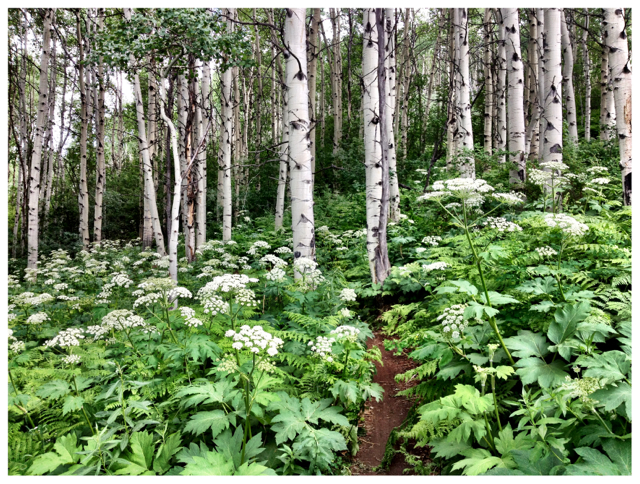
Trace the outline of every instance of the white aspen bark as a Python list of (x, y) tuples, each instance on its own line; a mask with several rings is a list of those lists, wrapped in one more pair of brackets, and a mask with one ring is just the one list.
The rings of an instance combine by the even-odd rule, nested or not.
[(199, 167), (198, 190), (196, 224), (196, 247), (198, 248), (206, 242), (207, 188), (207, 161), (206, 159), (207, 145), (210, 138), (208, 132), (204, 133), (204, 128), (209, 125), (212, 118), (212, 114), (210, 86), (210, 69), (209, 64), (205, 62), (202, 71), (201, 98), (202, 108), (199, 138), (205, 137), (206, 139), (199, 155)]
[[(144, 193), (144, 197), (148, 203), (152, 229), (157, 251), (162, 256), (166, 255), (164, 244), (164, 238), (161, 230), (156, 201), (156, 194), (153, 182), (153, 172), (149, 156), (144, 115), (143, 101), (138, 73), (134, 73), (134, 97), (136, 105), (136, 113), (138, 133), (138, 144), (143, 163)], [(131, 9), (124, 9), (126, 21), (131, 19)], [(130, 62), (133, 67), (135, 60), (132, 53), (130, 54)]]
[(331, 8), (330, 11), (330, 16), (332, 27), (332, 50), (333, 54), (332, 59), (331, 73), (332, 81), (332, 93), (334, 124), (333, 151), (333, 155), (336, 156), (339, 148), (342, 136), (342, 84), (341, 65), (340, 42), (340, 10)]
[(524, 72), (520, 44), (519, 16), (517, 8), (502, 8), (502, 13), (505, 36), (508, 79), (508, 97), (507, 104), (509, 124), (508, 139), (508, 150), (512, 153), (510, 161), (517, 165), (517, 169), (510, 172), (510, 183), (524, 182), (526, 174), (525, 149), (525, 131), (524, 94)]
[(529, 16), (529, 23), (530, 29), (529, 33), (530, 39), (528, 46), (529, 66), (530, 74), (529, 93), (530, 117), (526, 125), (525, 152), (529, 159), (537, 159), (539, 151), (539, 125), (540, 119), (538, 71), (539, 73), (539, 55), (538, 42), (539, 38), (538, 27), (539, 23), (536, 14), (536, 9), (530, 9)]
[[(105, 140), (105, 87), (103, 58), (100, 56), (98, 65), (97, 76), (98, 91), (96, 124), (96, 179), (95, 196), (94, 219), (94, 242), (100, 242), (102, 238), (103, 204), (103, 196), (105, 188), (106, 179), (105, 156), (104, 146)], [(104, 9), (100, 8), (98, 14), (98, 25), (100, 32), (104, 27)]]
[[(231, 180), (232, 158), (232, 145), (233, 113), (231, 93), (233, 69), (229, 68), (224, 71), (221, 81), (221, 87), (222, 97), (221, 101), (222, 109), (221, 142), (222, 150), (222, 162), (220, 168), (222, 172), (222, 194), (223, 216), (223, 241), (227, 241), (231, 240), (232, 234), (232, 191)], [(227, 23), (227, 32), (233, 33), (233, 23), (231, 19), (234, 14), (234, 9), (226, 9)]]
[(372, 280), (377, 281), (375, 262), (376, 251), (378, 247), (378, 236), (380, 213), (380, 208), (382, 200), (382, 168), (381, 164), (382, 152), (380, 141), (379, 104), (378, 77), (377, 69), (378, 65), (378, 36), (374, 9), (365, 9), (363, 15), (364, 32), (363, 41), (363, 99), (366, 195), (367, 241), (367, 250)]
[(591, 60), (587, 42), (588, 38), (588, 30), (590, 21), (589, 8), (584, 9), (585, 17), (585, 28), (583, 31), (581, 41), (583, 64), (583, 70), (585, 81), (585, 108), (584, 119), (585, 141), (590, 142), (591, 140), (591, 96), (592, 92), (591, 79)]
[(623, 191), (623, 203), (629, 207), (632, 203), (631, 180), (632, 174), (632, 74), (628, 46), (627, 34), (625, 30), (626, 26), (623, 7), (613, 9), (604, 9), (605, 39), (609, 54), (609, 64), (611, 68), (611, 75), (613, 86), (616, 115), (616, 126), (619, 143), (621, 172)]
[(561, 56), (561, 10), (556, 8), (547, 8), (545, 12), (544, 26), (545, 40), (544, 68), (545, 72), (544, 81), (544, 131), (540, 132), (543, 142), (543, 162), (553, 161), (562, 162), (563, 157), (562, 152), (563, 143), (562, 136), (562, 124), (563, 120), (562, 105), (562, 79)]
[(546, 129), (545, 106), (545, 46), (544, 46), (546, 35), (544, 28), (545, 16), (544, 9), (537, 7), (536, 14), (538, 29), (537, 51), (538, 55), (538, 98), (537, 103), (539, 120), (538, 133), (538, 151), (536, 159), (540, 160), (544, 147), (544, 133)]
[(150, 67), (148, 70), (148, 120), (147, 127), (148, 131), (147, 135), (149, 150), (149, 159), (150, 157), (153, 172), (154, 188), (157, 193), (159, 179), (158, 178), (158, 161), (157, 157), (158, 153), (157, 116), (156, 117), (157, 105), (157, 85), (154, 72), (155, 68), (155, 60), (152, 55), (150, 58)]
[(320, 39), (319, 24), (321, 20), (320, 8), (314, 8), (309, 32), (310, 36), (309, 45), (309, 56), (310, 56), (308, 69), (309, 75), (309, 93), (310, 115), (310, 120), (312, 124), (312, 128), (310, 134), (310, 141), (312, 161), (312, 171), (315, 182), (316, 146), (317, 118), (316, 94), (317, 96), (317, 72), (318, 56), (320, 48)]
[(170, 263), (169, 270), (170, 276), (177, 284), (178, 280), (178, 245), (180, 204), (181, 200), (182, 174), (180, 161), (181, 157), (178, 145), (178, 138), (177, 131), (173, 123), (166, 113), (167, 102), (164, 83), (164, 79), (159, 80), (161, 107), (160, 114), (170, 133), (171, 146), (173, 155), (174, 175), (174, 189), (171, 210), (171, 226), (169, 238), (169, 259)]
[[(401, 143), (402, 159), (406, 161), (407, 155), (408, 134), (409, 126), (408, 107), (410, 94), (409, 91), (411, 68), (410, 57), (410, 40), (411, 22), (410, 9), (406, 7), (405, 11), (404, 22), (403, 45), (403, 53), (402, 60), (403, 64), (402, 71), (403, 75), (402, 80), (403, 87), (402, 96), (401, 125)], [(372, 27), (376, 24), (372, 22)]]
[(289, 130), (290, 132), (288, 101), (285, 89), (285, 95), (283, 95), (283, 99), (282, 116), (283, 122), (280, 160), (278, 180), (276, 205), (275, 218), (275, 229), (278, 230), (282, 229), (285, 203), (285, 199), (286, 185), (288, 173), (289, 153)]
[(53, 166), (54, 161), (53, 157), (54, 153), (53, 144), (53, 131), (56, 97), (57, 70), (56, 59), (56, 40), (54, 36), (52, 43), (51, 51), (49, 93), (49, 109), (46, 138), (44, 142), (44, 147), (46, 147), (46, 167), (43, 171), (44, 188), (40, 189), (45, 191), (45, 197), (42, 201), (43, 207), (43, 221), (42, 225), (43, 231), (48, 222), (49, 209), (53, 179)]
[[(457, 43), (458, 61), (456, 95), (457, 93), (456, 112), (458, 120), (456, 139), (457, 138), (456, 146), (458, 151), (469, 150), (473, 151), (473, 143), (471, 110), (469, 86), (469, 55), (468, 32), (467, 25), (468, 21), (466, 8), (456, 9), (458, 22), (457, 27)], [(459, 170), (463, 178), (475, 178), (475, 162), (472, 153), (466, 153), (459, 159)]]
[(486, 8), (484, 14), (484, 19), (483, 23), (484, 31), (484, 71), (485, 93), (484, 118), (484, 151), (490, 155), (492, 154), (492, 129), (493, 121), (492, 117), (493, 107), (493, 82), (491, 64), (491, 13), (491, 9)]
[(51, 27), (55, 14), (55, 9), (46, 9), (44, 13), (42, 51), (40, 62), (38, 109), (34, 138), (34, 143), (29, 180), (28, 215), (28, 268), (37, 270), (39, 237), (38, 233), (39, 215), (40, 177), (40, 173), (43, 139), (47, 123), (48, 108), (49, 86), (47, 77), (50, 52)]
[(81, 100), (81, 123), (80, 146), (80, 160), (79, 191), (78, 195), (79, 207), (79, 232), (83, 247), (86, 251), (90, 243), (89, 232), (89, 200), (87, 182), (87, 142), (89, 118), (88, 108), (89, 104), (87, 93), (85, 70), (83, 63), (84, 59), (84, 42), (82, 38), (81, 22), (78, 18), (77, 25), (77, 32), (79, 55), (79, 59), (78, 76)]
[(449, 87), (448, 91), (448, 103), (447, 108), (448, 112), (447, 119), (447, 147), (446, 166), (449, 171), (452, 160), (456, 151), (456, 140), (454, 136), (454, 132), (456, 128), (456, 111), (455, 107), (456, 99), (456, 85), (457, 53), (456, 48), (457, 42), (456, 31), (457, 13), (455, 9), (449, 9), (449, 34), (448, 51), (449, 55), (448, 70)]
[[(189, 112), (188, 89), (187, 80), (183, 74), (178, 74), (178, 90), (177, 94), (178, 100), (177, 106), (178, 112), (178, 127), (181, 171), (185, 173), (186, 167), (186, 160), (188, 156), (187, 135), (187, 125)], [(187, 180), (183, 177), (181, 188), (181, 209), (182, 229), (185, 235), (186, 241), (187, 228), (188, 204), (187, 189)]]
[(387, 8), (384, 15), (385, 19), (385, 34), (386, 40), (385, 44), (386, 90), (385, 122), (386, 140), (388, 147), (389, 179), (389, 220), (397, 223), (400, 219), (400, 196), (397, 173), (396, 150), (393, 128), (395, 116), (396, 94), (396, 57), (395, 34), (396, 28), (394, 10), (393, 8)]
[(568, 140), (573, 144), (577, 144), (578, 140), (577, 123), (577, 117), (575, 101), (575, 97), (573, 83), (573, 72), (574, 62), (573, 49), (564, 11), (561, 11), (561, 37), (563, 58), (564, 62), (562, 70), (563, 80), (562, 91), (564, 95), (564, 102), (567, 115), (568, 131)]
[(602, 29), (603, 41), (601, 57), (601, 70), (600, 85), (601, 91), (600, 114), (600, 130), (599, 139), (605, 141), (610, 140), (616, 124), (616, 116), (613, 89), (610, 76), (609, 57), (609, 50), (606, 41), (606, 25), (602, 25)]
[[(497, 151), (506, 151), (507, 147), (506, 95), (507, 69), (505, 30), (502, 14), (500, 9), (494, 9), (494, 13), (498, 27), (499, 36), (497, 54), (498, 71), (497, 94), (497, 129), (495, 134), (496, 138), (495, 146)], [(498, 158), (499, 163), (506, 163), (506, 154), (501, 154)]]
[[(291, 177), (292, 226), (294, 259), (305, 258), (315, 261), (315, 240), (311, 160), (311, 154), (309, 146), (309, 118), (308, 99), (305, 18), (306, 8), (286, 9), (285, 23), (286, 71), (286, 81), (288, 98), (289, 120), (289, 162)], [(302, 275), (296, 272), (295, 277), (299, 279)]]

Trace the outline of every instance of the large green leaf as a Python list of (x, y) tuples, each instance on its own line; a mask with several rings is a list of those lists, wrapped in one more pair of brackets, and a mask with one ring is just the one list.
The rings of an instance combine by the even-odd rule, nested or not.
[(432, 451), (437, 457), (449, 459), (457, 455), (461, 454), (470, 449), (470, 445), (465, 441), (457, 442), (444, 438), (429, 441)]
[(465, 452), (466, 458), (459, 461), (453, 465), (452, 470), (464, 469), (462, 474), (473, 476), (481, 474), (496, 466), (504, 465), (502, 461), (499, 457), (492, 456), (490, 452), (484, 449), (472, 449)]
[(224, 476), (233, 475), (234, 471), (234, 466), (233, 461), (228, 460), (225, 456), (217, 452), (209, 451), (202, 456), (197, 455), (192, 457), (190, 462), (185, 467), (181, 474), (189, 476)]
[(544, 334), (536, 333), (526, 330), (519, 331), (517, 336), (506, 338), (504, 341), (508, 348), (512, 351), (513, 355), (519, 358), (526, 358), (532, 356), (537, 356), (541, 358), (549, 353), (548, 349), (549, 345), (548, 341)]
[(606, 411), (610, 411), (616, 409), (623, 403), (626, 404), (624, 408), (628, 419), (631, 420), (632, 404), (632, 390), (630, 385), (625, 382), (618, 382), (617, 384), (613, 384), (606, 388), (597, 391), (589, 396), (603, 404)]
[(565, 471), (565, 475), (620, 475), (620, 472), (617, 466), (606, 456), (597, 450), (589, 447), (580, 447), (575, 449), (575, 452), (582, 458), (582, 462), (580, 462), (566, 466)]
[(185, 427), (185, 432), (192, 432), (199, 435), (210, 428), (212, 431), (212, 437), (216, 437), (221, 432), (229, 427), (230, 419), (222, 410), (213, 410), (215, 411), (200, 412), (193, 415)]
[(71, 388), (69, 384), (65, 381), (57, 379), (47, 383), (43, 385), (36, 391), (36, 395), (42, 398), (47, 398), (56, 399), (66, 395), (71, 392)]
[(153, 435), (144, 431), (142, 432), (136, 432), (132, 434), (130, 440), (131, 451), (125, 454), (123, 458), (119, 459), (118, 462), (126, 465), (115, 473), (121, 475), (155, 475), (155, 472), (151, 471), (155, 445), (153, 441)]
[(613, 382), (625, 379), (630, 369), (631, 363), (627, 355), (620, 351), (615, 350), (599, 354), (594, 354), (588, 357), (579, 357), (576, 363), (587, 368), (583, 376), (604, 379), (609, 382)]
[(156, 454), (153, 464), (153, 470), (159, 474), (164, 474), (169, 470), (170, 466), (169, 462), (173, 455), (180, 451), (181, 447), (181, 436), (180, 432), (175, 432), (167, 437), (163, 443), (160, 446)]
[(590, 309), (590, 304), (585, 301), (577, 303), (565, 305), (562, 309), (557, 309), (554, 315), (555, 321), (550, 324), (547, 335), (550, 340), (556, 344), (559, 344), (571, 337), (575, 333), (578, 322), (583, 321), (589, 315)]
[(63, 415), (67, 415), (67, 414), (81, 409), (84, 402), (84, 398), (72, 395), (68, 395), (64, 400), (63, 409)]
[[(493, 291), (488, 291), (490, 301), (492, 306), (496, 306), (505, 304), (518, 303), (520, 302), (518, 300), (508, 295), (503, 294)], [(483, 303), (487, 304), (486, 298), (484, 294), (480, 294), (480, 298)]]
[(621, 475), (631, 475), (632, 467), (632, 449), (631, 440), (606, 439), (603, 445), (604, 450), (611, 459), (617, 465)]
[(530, 384), (537, 381), (542, 388), (547, 388), (561, 384), (565, 379), (568, 374), (564, 369), (564, 364), (558, 360), (548, 363), (540, 358), (531, 357), (518, 360), (515, 366), (519, 367), (516, 372), (521, 378), (523, 384)]

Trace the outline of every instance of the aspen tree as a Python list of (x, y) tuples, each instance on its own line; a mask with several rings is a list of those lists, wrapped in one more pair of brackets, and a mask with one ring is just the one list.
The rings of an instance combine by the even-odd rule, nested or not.
[(486, 8), (484, 12), (483, 28), (484, 30), (484, 71), (485, 93), (484, 120), (484, 151), (491, 155), (492, 152), (492, 127), (493, 121), (492, 117), (493, 107), (493, 82), (491, 64), (491, 9)]
[[(493, 9), (496, 22), (498, 26), (497, 70), (498, 68), (497, 91), (497, 127), (495, 135), (496, 142), (495, 147), (496, 151), (502, 152), (506, 151), (507, 135), (506, 102), (507, 63), (506, 54), (505, 30), (502, 15), (500, 9)], [(502, 163), (506, 162), (506, 156), (500, 153), (498, 161)]]
[(312, 162), (312, 170), (315, 180), (316, 156), (317, 111), (316, 101), (317, 87), (317, 68), (320, 45), (319, 24), (321, 20), (320, 9), (314, 7), (309, 32), (309, 64), (308, 68), (309, 76), (309, 92), (310, 120), (312, 124), (312, 128), (310, 134), (310, 138)]
[(42, 178), (45, 187), (41, 187), (41, 192), (44, 191), (45, 195), (41, 200), (43, 207), (43, 215), (42, 228), (46, 227), (48, 220), (49, 207), (51, 195), (51, 188), (53, 181), (53, 156), (54, 152), (53, 145), (53, 131), (56, 97), (57, 71), (56, 38), (54, 37), (52, 43), (50, 61), (49, 101), (49, 110), (47, 126), (47, 134), (42, 147), (46, 147), (45, 166), (42, 172)]
[(585, 15), (585, 27), (582, 33), (581, 42), (583, 65), (583, 70), (585, 81), (585, 106), (584, 119), (585, 141), (589, 142), (591, 139), (591, 94), (592, 90), (591, 83), (591, 63), (590, 54), (588, 50), (588, 45), (587, 41), (588, 37), (588, 32), (590, 20), (589, 9), (585, 7), (584, 11)]
[(402, 63), (402, 95), (401, 123), (400, 127), (401, 133), (401, 141), (402, 159), (406, 161), (407, 155), (408, 134), (409, 126), (409, 119), (408, 115), (409, 107), (409, 99), (410, 95), (409, 90), (411, 76), (410, 49), (410, 36), (412, 27), (411, 18), (411, 9), (406, 8), (404, 18), (403, 46)]
[(577, 125), (577, 117), (575, 101), (575, 97), (573, 83), (573, 73), (574, 61), (573, 48), (564, 10), (561, 10), (561, 31), (562, 53), (564, 62), (562, 69), (563, 82), (562, 91), (564, 95), (564, 102), (567, 115), (568, 133), (568, 138), (571, 143), (577, 144), (578, 140)]
[(198, 190), (196, 208), (197, 206), (196, 225), (197, 230), (196, 237), (196, 247), (199, 247), (206, 242), (207, 188), (207, 169), (206, 148), (210, 138), (209, 131), (203, 131), (208, 125), (212, 125), (213, 118), (210, 87), (211, 81), (210, 67), (208, 62), (204, 62), (202, 69), (201, 94), (202, 112), (200, 125), (201, 131), (199, 138), (205, 138), (203, 147), (199, 155)]
[(81, 131), (79, 143), (80, 151), (80, 167), (78, 199), (79, 205), (79, 232), (83, 247), (86, 251), (90, 242), (89, 233), (89, 200), (87, 182), (87, 143), (89, 118), (88, 109), (89, 103), (87, 93), (84, 60), (84, 43), (80, 18), (78, 15), (77, 24), (77, 32), (79, 55), (78, 72), (81, 106)]
[(330, 16), (332, 27), (332, 63), (331, 67), (333, 108), (334, 122), (333, 155), (336, 156), (341, 142), (342, 136), (342, 70), (340, 35), (340, 9), (336, 9), (330, 8)]
[(395, 138), (393, 130), (396, 100), (396, 49), (394, 36), (396, 28), (394, 9), (386, 8), (384, 15), (385, 24), (384, 53), (386, 76), (386, 84), (385, 88), (386, 96), (385, 107), (386, 115), (384, 119), (385, 123), (386, 141), (388, 152), (389, 176), (389, 220), (397, 223), (400, 219), (400, 195), (398, 182)]
[(541, 138), (543, 142), (543, 162), (562, 162), (563, 157), (562, 152), (563, 143), (562, 136), (562, 125), (563, 121), (562, 106), (562, 79), (561, 56), (561, 10), (556, 8), (545, 9), (544, 26), (545, 37), (544, 76), (544, 131), (541, 130)]
[(632, 201), (631, 183), (632, 165), (632, 83), (631, 66), (629, 56), (624, 8), (613, 8), (611, 9), (604, 9), (605, 39), (609, 54), (609, 64), (611, 69), (616, 115), (616, 129), (619, 142), (620, 163), (623, 191), (623, 201), (625, 205), (631, 205)]
[[(95, 197), (94, 220), (94, 242), (100, 242), (102, 238), (103, 206), (103, 197), (105, 188), (106, 180), (105, 153), (104, 149), (105, 137), (105, 86), (103, 58), (100, 55), (98, 63), (97, 76), (98, 92), (96, 126), (96, 178)], [(104, 8), (98, 9), (98, 27), (101, 32), (104, 27)]]
[[(233, 112), (231, 94), (233, 68), (227, 68), (222, 75), (221, 84), (221, 91), (222, 95), (221, 102), (222, 109), (221, 142), (222, 156), (220, 168), (222, 175), (222, 195), (223, 217), (223, 241), (227, 241), (231, 240), (232, 234), (232, 198), (231, 175), (232, 161), (231, 154), (232, 146)], [(228, 33), (232, 33), (234, 29), (232, 20), (235, 9), (226, 9), (225, 14), (227, 18), (227, 29)]]
[[(466, 8), (454, 9), (458, 22), (454, 22), (456, 35), (457, 68), (456, 75), (456, 112), (458, 123), (456, 127), (457, 132), (456, 151), (468, 150), (473, 151), (473, 141), (469, 81), (470, 77), (469, 72), (468, 17), (467, 16), (468, 12)], [(468, 152), (460, 158), (459, 165), (459, 169), (462, 177), (469, 178), (475, 178), (475, 162), (472, 154)]]
[(288, 173), (289, 153), (289, 133), (290, 129), (289, 122), (289, 116), (288, 99), (286, 93), (286, 85), (283, 97), (282, 115), (283, 123), (281, 143), (280, 159), (277, 192), (275, 219), (275, 229), (278, 230), (282, 228), (284, 214), (286, 185)]
[(538, 131), (538, 151), (536, 159), (540, 159), (543, 151), (544, 139), (544, 133), (546, 129), (546, 120), (544, 115), (545, 109), (545, 46), (544, 46), (546, 34), (544, 28), (545, 14), (542, 8), (536, 8), (537, 30), (538, 37), (537, 44), (538, 68), (538, 98), (537, 102), (539, 122)]
[(526, 125), (525, 148), (525, 152), (529, 159), (537, 159), (539, 152), (539, 130), (540, 122), (539, 83), (539, 49), (538, 45), (539, 39), (539, 32), (538, 28), (539, 24), (536, 13), (536, 9), (530, 9), (529, 16), (529, 34), (530, 38), (528, 46), (529, 66), (530, 74), (529, 93), (530, 117)]
[[(302, 8), (286, 9), (285, 20), (285, 44), (287, 99), (289, 115), (289, 167), (291, 174), (291, 191), (292, 225), (294, 260), (301, 258), (315, 260), (315, 239), (312, 182), (311, 155), (309, 144), (309, 134), (310, 126), (308, 102), (307, 67), (305, 20), (306, 9)], [(301, 275), (296, 271), (295, 277), (300, 279)]]
[(607, 46), (605, 34), (606, 30), (606, 25), (602, 25), (603, 45), (602, 43), (601, 62), (600, 89), (601, 91), (600, 114), (600, 128), (599, 139), (605, 141), (611, 139), (611, 134), (616, 123), (616, 116), (613, 89), (610, 77), (609, 58), (609, 50)]
[(378, 35), (374, 9), (365, 9), (363, 15), (364, 32), (363, 41), (363, 99), (366, 195), (367, 241), (367, 251), (372, 279), (374, 283), (378, 282), (375, 261), (379, 239), (378, 235), (382, 196), (382, 168), (381, 164), (382, 152), (380, 141), (379, 104), (378, 75), (377, 71), (378, 63)]
[(507, 104), (509, 124), (508, 139), (508, 149), (511, 154), (511, 160), (518, 168), (510, 173), (510, 183), (524, 182), (526, 174), (525, 149), (525, 114), (523, 109), (524, 101), (524, 72), (520, 46), (520, 39), (519, 18), (517, 8), (502, 8), (502, 14), (506, 52), (508, 80), (508, 91)]
[(42, 50), (40, 62), (38, 109), (34, 139), (34, 144), (29, 179), (28, 212), (28, 268), (36, 270), (38, 262), (38, 253), (39, 235), (38, 231), (39, 217), (40, 174), (43, 138), (47, 123), (49, 86), (47, 77), (50, 53), (51, 27), (55, 17), (55, 9), (44, 9)]

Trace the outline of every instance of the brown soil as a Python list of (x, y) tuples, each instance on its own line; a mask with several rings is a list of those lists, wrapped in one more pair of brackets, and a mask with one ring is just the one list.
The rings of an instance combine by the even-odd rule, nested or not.
[(387, 441), (392, 430), (403, 423), (412, 405), (411, 401), (404, 397), (396, 396), (397, 392), (414, 385), (410, 383), (399, 383), (395, 382), (395, 376), (406, 371), (416, 365), (404, 355), (397, 356), (384, 348), (384, 336), (379, 332), (375, 332), (375, 338), (368, 341), (368, 347), (376, 346), (381, 350), (383, 366), (376, 363), (377, 372), (373, 380), (384, 388), (383, 400), (377, 403), (373, 398), (365, 404), (364, 417), (364, 424), (360, 424), (367, 433), (359, 439), (360, 447), (351, 467), (352, 475), (403, 475), (403, 470), (409, 467), (401, 454), (396, 454), (388, 470), (375, 473), (371, 470), (380, 464), (384, 454)]

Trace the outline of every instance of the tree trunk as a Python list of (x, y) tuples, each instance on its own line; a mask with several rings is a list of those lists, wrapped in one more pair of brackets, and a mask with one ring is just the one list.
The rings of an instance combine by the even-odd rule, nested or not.
[(363, 98), (366, 195), (367, 241), (367, 249), (371, 276), (374, 283), (378, 282), (376, 267), (376, 253), (378, 249), (378, 232), (380, 224), (383, 185), (381, 160), (382, 154), (380, 139), (381, 126), (379, 116), (378, 60), (378, 35), (374, 9), (365, 9), (363, 15), (364, 34), (363, 39)]
[(540, 123), (539, 84), (539, 49), (538, 44), (541, 38), (539, 31), (540, 22), (537, 17), (536, 13), (536, 9), (530, 9), (529, 17), (530, 33), (529, 31), (530, 39), (528, 46), (529, 65), (530, 71), (529, 95), (531, 112), (526, 129), (525, 151), (530, 160), (538, 158), (539, 152), (539, 129)]
[(40, 173), (43, 139), (47, 123), (49, 87), (47, 77), (50, 53), (51, 27), (55, 17), (55, 9), (46, 9), (44, 13), (42, 51), (40, 63), (38, 110), (34, 140), (34, 145), (29, 180), (28, 212), (29, 216), (28, 225), (28, 268), (37, 270), (39, 237), (38, 233), (39, 215), (40, 177)]
[(77, 27), (77, 33), (79, 54), (78, 73), (79, 86), (81, 99), (81, 122), (80, 147), (80, 169), (79, 192), (78, 196), (79, 204), (79, 232), (83, 247), (86, 251), (90, 242), (89, 233), (89, 200), (87, 182), (87, 147), (88, 127), (89, 121), (87, 88), (85, 84), (84, 51), (81, 22), (78, 16)]
[[(495, 135), (496, 137), (495, 147), (498, 152), (506, 151), (507, 133), (506, 102), (507, 61), (506, 54), (505, 27), (500, 9), (494, 9), (494, 13), (499, 33), (497, 56), (498, 79), (497, 86), (497, 127)], [(505, 154), (500, 154), (498, 160), (501, 164), (506, 162), (506, 158)]]
[(537, 104), (538, 108), (539, 123), (538, 130), (538, 153), (536, 159), (540, 159), (544, 148), (544, 134), (546, 130), (545, 105), (545, 74), (546, 70), (545, 65), (545, 45), (546, 33), (544, 28), (545, 16), (544, 8), (537, 8), (536, 12), (538, 35), (537, 47), (538, 57), (538, 100)]
[(605, 41), (609, 54), (609, 64), (611, 68), (616, 115), (616, 126), (619, 143), (621, 172), (623, 191), (623, 204), (630, 206), (632, 202), (631, 184), (632, 162), (632, 79), (624, 12), (623, 8), (605, 9)]
[(577, 119), (573, 81), (573, 70), (574, 62), (573, 49), (564, 11), (561, 11), (561, 33), (562, 51), (564, 63), (562, 70), (563, 82), (562, 91), (564, 95), (564, 101), (567, 115), (568, 131), (568, 138), (571, 143), (577, 144), (578, 140), (577, 125)]
[(330, 8), (330, 16), (332, 27), (332, 64), (331, 68), (332, 86), (332, 92), (334, 123), (333, 152), (334, 157), (336, 156), (342, 139), (342, 76), (340, 44), (340, 9), (336, 9)]
[(588, 39), (588, 30), (590, 21), (589, 8), (584, 8), (585, 18), (585, 28), (582, 33), (581, 44), (582, 48), (583, 68), (585, 83), (585, 106), (584, 117), (585, 141), (590, 142), (591, 140), (591, 93), (592, 89), (591, 84), (591, 61), (587, 43)]
[[(289, 146), (291, 182), (292, 225), (294, 260), (301, 258), (315, 260), (315, 245), (311, 158), (309, 143), (309, 130), (310, 126), (308, 100), (305, 18), (305, 7), (304, 8), (286, 9), (285, 24), (285, 45), (289, 54), (286, 60), (286, 79), (290, 120)], [(295, 277), (300, 279), (301, 275), (296, 271)]]
[[(97, 74), (98, 94), (96, 125), (96, 141), (97, 145), (96, 154), (96, 178), (95, 197), (94, 220), (94, 242), (100, 242), (102, 238), (103, 206), (103, 198), (106, 180), (105, 155), (104, 147), (105, 137), (105, 87), (103, 59), (101, 55), (99, 59)], [(98, 22), (99, 30), (102, 31), (104, 27), (104, 8), (98, 9)]]
[[(454, 18), (457, 17), (457, 22), (453, 22), (456, 27), (456, 51), (458, 55), (457, 61), (456, 86), (456, 115), (458, 122), (454, 136), (456, 137), (456, 146), (458, 151), (468, 150), (473, 151), (473, 143), (471, 109), (469, 87), (469, 46), (468, 41), (467, 14), (468, 12), (466, 8), (454, 9)], [(475, 163), (472, 153), (465, 153), (459, 161), (459, 170), (462, 177), (469, 178), (475, 178)]]
[(600, 140), (610, 140), (616, 123), (616, 115), (613, 88), (610, 75), (609, 56), (609, 49), (607, 45), (607, 34), (606, 25), (602, 24), (602, 29), (603, 41), (601, 59), (601, 79), (600, 83), (601, 91), (600, 116)]
[[(223, 241), (227, 241), (231, 240), (232, 234), (232, 188), (231, 184), (232, 150), (233, 110), (231, 95), (233, 68), (228, 68), (223, 74), (221, 81), (221, 90), (222, 96), (221, 100), (222, 110), (221, 140), (222, 154), (222, 162), (220, 168), (222, 172), (222, 195), (223, 217)], [(227, 32), (232, 34), (234, 25), (231, 19), (234, 14), (234, 9), (226, 9), (227, 21)]]
[(544, 69), (544, 88), (543, 92), (544, 106), (544, 129), (541, 134), (543, 141), (543, 162), (553, 161), (562, 162), (562, 149), (563, 145), (562, 134), (563, 117), (562, 112), (562, 79), (561, 56), (561, 10), (556, 8), (549, 8), (545, 10), (544, 27), (545, 38)]
[(506, 51), (508, 80), (508, 98), (507, 103), (509, 124), (508, 141), (508, 150), (512, 153), (510, 161), (517, 165), (517, 169), (510, 172), (510, 183), (524, 182), (526, 173), (525, 150), (525, 123), (523, 105), (524, 107), (524, 72), (520, 44), (519, 16), (517, 8), (502, 8), (503, 26), (505, 30)]
[(286, 183), (288, 174), (289, 152), (289, 134), (290, 130), (288, 101), (285, 88), (283, 92), (283, 97), (282, 116), (283, 122), (279, 170), (277, 190), (277, 194), (275, 216), (275, 229), (278, 230), (283, 227), (283, 221), (285, 202)]
[[(408, 132), (409, 126), (408, 107), (410, 94), (409, 91), (411, 68), (410, 59), (410, 36), (411, 28), (410, 8), (405, 9), (404, 23), (403, 44), (402, 67), (402, 84), (403, 88), (402, 97), (401, 122), (401, 143), (402, 159), (406, 161), (407, 155)], [(372, 23), (372, 26), (376, 24)]]
[[(198, 198), (197, 199), (197, 223), (196, 248), (206, 243), (207, 187), (207, 161), (206, 157), (207, 151), (207, 145), (210, 138), (209, 132), (203, 132), (201, 128), (200, 138), (205, 137), (205, 141), (199, 156)], [(202, 71), (201, 98), (201, 127), (212, 125), (212, 112), (210, 80), (211, 75), (210, 68), (208, 63), (204, 63)]]
[(492, 154), (492, 129), (493, 121), (492, 117), (493, 109), (493, 82), (491, 64), (491, 41), (492, 37), (491, 30), (491, 9), (486, 8), (484, 14), (483, 29), (484, 27), (484, 71), (485, 93), (484, 118), (484, 151), (490, 155)]
[[(156, 194), (153, 181), (153, 172), (149, 155), (145, 126), (143, 100), (140, 85), (140, 81), (137, 71), (134, 75), (134, 97), (136, 105), (136, 112), (138, 136), (138, 144), (143, 163), (144, 193), (145, 200), (147, 200), (149, 209), (149, 215), (151, 219), (151, 225), (156, 244), (156, 250), (162, 256), (166, 255), (164, 244), (164, 238), (161, 230), (156, 201)], [(132, 12), (131, 9), (124, 9), (126, 19), (130, 21)], [(134, 59), (133, 54), (130, 54), (130, 64), (134, 65)]]
[[(394, 36), (396, 29), (394, 9), (388, 7), (384, 13), (386, 43), (383, 38), (384, 47), (382, 55), (384, 56), (386, 74), (385, 97), (386, 98), (384, 124), (385, 138), (383, 148), (386, 148), (386, 155), (388, 163), (389, 191), (389, 213), (388, 218), (392, 221), (397, 223), (400, 219), (400, 195), (398, 181), (396, 161), (396, 149), (393, 128), (395, 115), (396, 95), (396, 49)], [(386, 222), (384, 226), (386, 228)]]
[(319, 48), (320, 44), (319, 25), (321, 17), (319, 8), (314, 8), (309, 33), (309, 64), (308, 68), (309, 74), (309, 98), (311, 127), (310, 136), (310, 145), (312, 160), (312, 165), (313, 181), (315, 181), (316, 157), (316, 143), (317, 121), (316, 99), (317, 89), (317, 69)]

